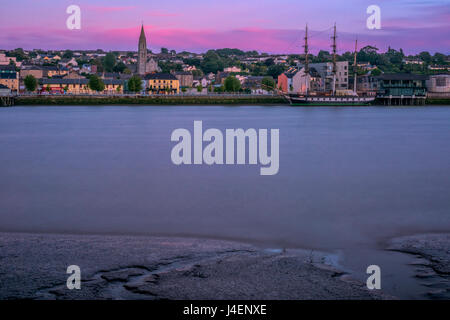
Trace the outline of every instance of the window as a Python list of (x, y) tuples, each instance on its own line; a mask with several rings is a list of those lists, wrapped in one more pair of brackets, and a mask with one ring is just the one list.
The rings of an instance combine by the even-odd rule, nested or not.
[(446, 85), (447, 79), (444, 77), (440, 77), (436, 78), (436, 86), (439, 87), (445, 87)]

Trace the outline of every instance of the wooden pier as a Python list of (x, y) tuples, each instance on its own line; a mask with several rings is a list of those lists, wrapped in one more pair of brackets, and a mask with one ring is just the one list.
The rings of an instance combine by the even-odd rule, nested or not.
[(0, 95), (0, 107), (5, 107), (14, 106), (15, 104), (16, 96), (14, 95)]
[(425, 105), (426, 103), (426, 97), (424, 96), (378, 96), (376, 100), (380, 103), (384, 105), (391, 106), (404, 106), (421, 105)]

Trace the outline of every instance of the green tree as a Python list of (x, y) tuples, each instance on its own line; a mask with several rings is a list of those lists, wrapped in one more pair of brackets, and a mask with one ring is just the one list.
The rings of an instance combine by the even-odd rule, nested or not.
[(203, 91), (203, 87), (201, 84), (197, 86), (197, 92), (199, 92), (199, 93)]
[(161, 54), (168, 54), (169, 52), (170, 51), (166, 48), (162, 47), (161, 50)]
[(213, 72), (211, 73), (216, 73), (223, 70), (223, 62), (218, 54), (213, 50), (209, 50), (205, 55), (203, 60), (201, 63), (201, 68), (205, 74), (208, 73)]
[(262, 83), (263, 89), (270, 91), (272, 91), (275, 87), (275, 82), (273, 78), (271, 77), (265, 77), (262, 79)]
[(33, 92), (36, 90), (37, 86), (37, 82), (36, 78), (32, 75), (27, 75), (24, 80), (24, 83), (27, 91)]
[(110, 52), (108, 53), (107, 53), (103, 60), (103, 64), (104, 70), (108, 72), (112, 72), (114, 67), (116, 63), (116, 58), (114, 54)]
[(104, 83), (102, 79), (96, 75), (92, 75), (89, 80), (89, 81), (88, 85), (90, 89), (98, 92), (103, 91), (105, 87)]
[(239, 80), (235, 77), (233, 76), (229, 76), (225, 79), (224, 86), (225, 91), (230, 92), (237, 92), (241, 89), (241, 85)]
[(278, 76), (282, 74), (285, 70), (285, 68), (283, 65), (279, 64), (280, 65), (274, 65), (268, 68), (267, 73), (267, 74), (273, 78), (278, 78)]
[(128, 82), (128, 91), (137, 93), (138, 92), (142, 91), (142, 81), (140, 77), (136, 75), (135, 75), (129, 79)]
[(66, 50), (63, 55), (63, 58), (69, 59), (73, 58), (73, 52), (70, 50)]
[(421, 60), (428, 64), (431, 63), (432, 59), (432, 57), (430, 53), (426, 51), (424, 51), (420, 53), (419, 56)]
[(371, 73), (372, 76), (377, 76), (381, 75), (381, 71), (377, 68), (376, 68), (372, 70)]
[(127, 67), (126, 66), (123, 62), (120, 62), (116, 64), (113, 68), (113, 70), (114, 72), (123, 73)]

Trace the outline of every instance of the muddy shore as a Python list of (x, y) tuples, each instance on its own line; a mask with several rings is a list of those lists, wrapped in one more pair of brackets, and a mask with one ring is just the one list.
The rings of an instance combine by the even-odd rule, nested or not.
[[(270, 250), (235, 242), (198, 239), (120, 236), (64, 235), (0, 233), (0, 299), (379, 299), (392, 298), (380, 292), (368, 290), (364, 284), (344, 277), (344, 273), (324, 263), (326, 256), (316, 252), (313, 257), (308, 250)], [(82, 281), (80, 290), (69, 290), (66, 286), (67, 277), (66, 270), (69, 265), (79, 265)]]

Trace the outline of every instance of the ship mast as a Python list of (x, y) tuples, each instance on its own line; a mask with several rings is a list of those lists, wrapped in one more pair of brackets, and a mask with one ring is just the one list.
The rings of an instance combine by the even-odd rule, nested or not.
[(308, 50), (309, 49), (308, 44), (308, 26), (306, 23), (305, 34), (305, 39), (304, 37), (305, 42), (304, 46), (305, 62), (305, 68), (306, 86), (306, 96), (308, 93), (308, 88), (309, 84), (308, 82), (309, 69)]
[(354, 75), (354, 91), (356, 95), (357, 89), (356, 91), (357, 85), (357, 42), (358, 42), (356, 38), (355, 44), (354, 61), (353, 67)]
[(336, 54), (337, 50), (336, 41), (336, 24), (335, 22), (334, 29), (334, 33), (332, 39), (333, 39), (333, 43), (332, 47), (333, 51), (333, 67), (332, 71), (333, 75), (333, 88), (332, 86), (333, 91), (333, 95), (335, 95), (336, 87), (336, 75), (337, 71), (336, 62)]

